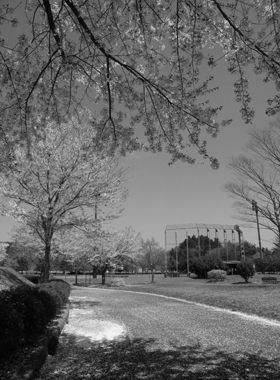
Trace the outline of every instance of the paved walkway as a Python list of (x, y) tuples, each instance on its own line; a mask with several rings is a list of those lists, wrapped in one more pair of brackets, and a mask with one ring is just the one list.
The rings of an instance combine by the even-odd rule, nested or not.
[(231, 380), (246, 379), (280, 379), (280, 324), (270, 322), (257, 318), (250, 318), (227, 311), (202, 306), (166, 297), (161, 297), (145, 294), (125, 292), (116, 290), (86, 289), (73, 289), (71, 296), (72, 305), (69, 324), (64, 330), (56, 356), (49, 358), (42, 370), (40, 379), (82, 380), (87, 379), (165, 379), (227, 379)]

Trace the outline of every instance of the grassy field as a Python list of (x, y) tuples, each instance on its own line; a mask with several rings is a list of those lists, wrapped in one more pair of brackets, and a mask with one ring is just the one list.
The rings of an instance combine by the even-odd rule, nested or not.
[[(130, 275), (124, 278), (125, 286), (119, 287), (120, 290), (128, 290), (138, 292), (144, 292), (160, 294), (184, 299), (205, 304), (256, 315), (280, 321), (280, 284), (262, 284), (261, 278), (264, 275), (256, 274), (247, 285), (241, 277), (236, 275), (228, 276), (226, 281), (217, 283), (211, 283), (206, 280), (201, 280), (194, 278), (181, 277), (177, 278), (166, 278), (162, 275), (155, 275), (155, 284), (151, 284), (151, 275)], [(101, 286), (101, 278), (99, 275), (96, 279), (90, 279), (91, 286)], [(85, 283), (85, 276), (80, 274), (78, 281), (81, 285)], [(72, 284), (75, 282), (74, 276), (66, 276), (66, 280)], [(108, 277), (106, 280), (108, 286), (111, 282), (112, 278)], [(280, 280), (280, 274), (272, 276)], [(89, 286), (89, 275), (87, 277), (87, 286)], [(64, 275), (56, 277), (65, 279)]]

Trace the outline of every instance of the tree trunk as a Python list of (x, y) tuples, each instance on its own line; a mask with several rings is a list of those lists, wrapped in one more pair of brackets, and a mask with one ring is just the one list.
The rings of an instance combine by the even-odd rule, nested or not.
[(45, 249), (44, 264), (44, 268), (43, 283), (45, 283), (49, 281), (50, 270), (51, 252), (51, 246), (53, 234), (53, 231), (51, 226), (52, 224), (52, 218), (50, 217), (46, 218), (43, 214), (41, 217), (43, 230), (44, 230), (45, 240)]
[(49, 281), (50, 269), (50, 265), (51, 247), (51, 243), (49, 239), (48, 239), (46, 243), (45, 250), (44, 262), (43, 275), (43, 283), (45, 283)]
[(106, 269), (102, 270), (102, 285), (105, 285), (106, 277)]
[(97, 268), (96, 267), (92, 267), (92, 277), (93, 279), (97, 278)]
[(75, 271), (75, 284), (78, 284), (78, 276), (77, 272), (78, 272), (76, 268)]
[(155, 282), (154, 279), (154, 272), (153, 267), (151, 272), (152, 276), (152, 281), (150, 282), (154, 283)]

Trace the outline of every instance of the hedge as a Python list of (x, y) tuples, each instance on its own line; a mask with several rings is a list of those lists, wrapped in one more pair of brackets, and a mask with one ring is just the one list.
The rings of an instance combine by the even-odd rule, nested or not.
[(60, 310), (63, 304), (67, 302), (70, 292), (70, 288), (69, 283), (54, 281), (48, 283), (38, 285), (33, 288), (26, 285), (17, 286), (7, 290), (0, 291), (0, 355), (1, 361), (8, 360), (12, 353), (14, 353), (18, 348), (27, 346), (44, 333), (47, 325), (56, 315)]

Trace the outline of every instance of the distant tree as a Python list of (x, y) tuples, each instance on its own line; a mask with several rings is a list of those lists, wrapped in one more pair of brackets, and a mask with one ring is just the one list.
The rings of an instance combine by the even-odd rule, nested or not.
[(68, 272), (73, 270), (73, 264), (72, 264), (70, 259), (65, 255), (63, 254), (59, 254), (54, 257), (52, 264), (52, 269), (57, 271), (61, 271), (64, 273)]
[(263, 274), (267, 271), (268, 267), (268, 264), (266, 258), (256, 258), (254, 261), (256, 271), (259, 272), (261, 272)]
[(245, 256), (247, 257), (251, 257), (257, 253), (257, 248), (255, 244), (251, 243), (246, 240), (244, 240), (244, 244)]
[[(240, 260), (240, 252), (239, 243), (230, 241), (229, 240), (225, 243), (227, 244), (222, 244), (220, 248), (220, 256), (224, 261), (229, 260)], [(248, 257), (252, 257), (257, 251), (257, 249), (255, 245), (245, 240), (244, 239), (244, 244), (245, 256)]]
[(61, 250), (74, 264), (82, 262), (90, 266), (102, 274), (102, 285), (105, 285), (106, 279), (106, 271), (114, 268), (118, 268), (124, 262), (122, 261), (135, 258), (139, 250), (141, 234), (137, 233), (130, 227), (127, 227), (123, 230), (107, 230), (93, 231), (89, 228), (83, 230), (77, 229), (73, 230), (70, 236), (66, 235), (65, 238), (65, 242), (61, 244)]
[(256, 266), (256, 271), (264, 273), (266, 272), (275, 273), (280, 271), (280, 259), (279, 254), (270, 254), (272, 255), (267, 255), (262, 258), (258, 258), (254, 260), (255, 268)]
[(11, 234), (10, 240), (7, 244), (6, 251), (6, 257), (2, 260), (1, 265), (5, 266), (10, 267), (18, 271), (25, 271), (36, 270), (39, 264), (40, 258), (39, 258), (35, 248), (31, 246), (26, 246), (17, 242), (13, 241), (13, 235)]
[[(2, 214), (10, 216), (26, 224), (43, 248), (44, 252), (44, 272), (43, 281), (47, 282), (49, 277), (53, 238), (63, 230), (75, 227), (83, 228), (90, 225), (100, 228), (101, 223), (119, 216), (118, 205), (125, 200), (127, 193), (122, 185), (124, 181), (124, 171), (118, 168), (117, 158), (106, 156), (106, 150), (102, 154), (95, 151), (92, 139), (95, 132), (92, 125), (86, 124), (80, 125), (74, 117), (68, 123), (64, 124), (47, 123), (44, 130), (31, 138), (32, 145), (28, 156), (24, 147), (17, 145), (14, 151), (13, 164), (7, 163), (5, 168), (0, 175), (0, 193), (4, 200), (2, 204)], [(104, 216), (101, 206), (110, 206), (110, 212)], [(98, 220), (93, 214), (98, 207)]]
[(271, 230), (275, 235), (277, 241), (280, 241), (280, 184), (279, 180), (280, 172), (280, 118), (274, 122), (269, 124), (268, 127), (260, 129), (252, 129), (249, 133), (250, 141), (246, 146), (246, 155), (240, 155), (230, 160), (229, 167), (232, 171), (235, 178), (225, 185), (225, 189), (231, 197), (236, 200), (233, 206), (237, 210), (239, 219), (250, 223), (256, 223), (256, 207), (252, 208), (252, 201), (256, 202), (260, 225), (265, 228)]
[(137, 265), (134, 257), (124, 256), (121, 255), (116, 257), (116, 263), (117, 261), (115, 268), (116, 272), (124, 272), (129, 273), (129, 272), (133, 273), (137, 268)]
[(28, 271), (29, 267), (29, 262), (27, 258), (23, 256), (21, 257), (17, 260), (17, 270), (21, 272), (26, 271)]
[[(203, 256), (209, 253), (209, 248), (211, 248), (210, 254), (211, 253), (215, 254), (218, 246), (221, 246), (218, 238), (211, 239), (207, 236), (200, 235), (200, 255)], [(187, 270), (187, 243), (186, 239), (181, 243), (177, 246), (178, 252), (178, 271), (182, 272)], [(199, 256), (199, 244), (197, 236), (193, 235), (194, 236), (188, 236), (188, 242), (189, 262), (194, 258)], [(176, 251), (173, 247), (168, 254), (168, 266), (169, 270), (176, 270)], [(210, 245), (208, 244), (210, 239)]]
[(6, 249), (8, 247), (8, 243), (5, 243), (1, 242), (0, 245), (0, 261), (3, 261), (6, 257), (7, 254)]
[(153, 237), (151, 239), (147, 239), (147, 240), (142, 239), (141, 244), (140, 253), (137, 258), (137, 261), (139, 265), (143, 268), (145, 268), (151, 271), (152, 278), (151, 282), (154, 283), (154, 273), (157, 268), (163, 269), (165, 260), (165, 254), (164, 249), (160, 246), (158, 242), (157, 243)]
[(254, 276), (255, 272), (255, 270), (252, 262), (246, 261), (241, 261), (237, 266), (236, 270), (238, 275), (240, 275), (245, 281), (247, 283), (249, 282), (249, 278)]
[(93, 255), (88, 256), (91, 264), (95, 264), (101, 272), (102, 278), (102, 285), (106, 284), (105, 283), (105, 279), (106, 271), (112, 268), (117, 268), (126, 263), (130, 262), (130, 263), (134, 262), (136, 256), (139, 251), (140, 245), (141, 234), (136, 232), (130, 227), (126, 227), (125, 229), (120, 231), (116, 230), (111, 231), (107, 230), (102, 233), (98, 240), (98, 244), (94, 243), (94, 247), (98, 247), (96, 251)]
[(217, 269), (226, 270), (227, 268), (219, 257), (207, 254), (202, 257), (196, 257), (191, 260), (190, 265), (190, 271), (198, 276), (198, 278), (207, 278), (207, 273), (213, 269)]
[(16, 226), (12, 230), (10, 234), (11, 244), (9, 245), (8, 254), (9, 259), (13, 260), (15, 265), (11, 266), (16, 270), (18, 270), (18, 260), (25, 258), (28, 263), (28, 270), (39, 271), (43, 276), (44, 260), (44, 246), (38, 238), (37, 234), (27, 225), (19, 221)]
[[(177, 269), (176, 260), (176, 256), (179, 256), (178, 257), (178, 270), (179, 272), (183, 272), (187, 271), (187, 250), (183, 247), (178, 247), (178, 254), (176, 255), (176, 250), (177, 249), (173, 248), (168, 252), (168, 270), (172, 271), (176, 271)], [(195, 248), (189, 248), (189, 260), (191, 261), (193, 257), (198, 257), (198, 250)]]

